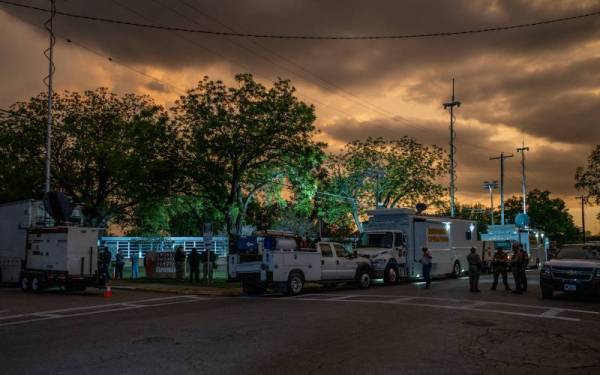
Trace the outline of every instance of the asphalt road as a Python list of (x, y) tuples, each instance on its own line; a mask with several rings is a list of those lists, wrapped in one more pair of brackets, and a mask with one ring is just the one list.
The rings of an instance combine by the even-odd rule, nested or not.
[(525, 295), (515, 295), (501, 291), (490, 291), (490, 278), (483, 277), (480, 294), (469, 293), (466, 279), (436, 281), (428, 291), (419, 283), (372, 287), (367, 290), (345, 288), (307, 294), (297, 297), (207, 297), (116, 291), (113, 298), (105, 299), (93, 291), (82, 295), (67, 295), (60, 293), (24, 294), (16, 289), (0, 289), (0, 374), (329, 374), (378, 373), (411, 374), (595, 374), (600, 373), (600, 302), (563, 296), (550, 300), (541, 300), (535, 272), (530, 272), (530, 291)]

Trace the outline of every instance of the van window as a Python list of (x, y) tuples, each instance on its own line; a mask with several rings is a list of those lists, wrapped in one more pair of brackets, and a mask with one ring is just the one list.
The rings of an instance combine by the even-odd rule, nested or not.
[(405, 245), (405, 241), (404, 234), (402, 233), (396, 233), (395, 236), (394, 245), (395, 247), (399, 247)]
[(367, 248), (371, 247), (380, 248), (392, 248), (394, 239), (394, 233), (390, 232), (380, 233), (366, 233), (361, 233), (357, 247), (362, 248)]
[(333, 244), (334, 248), (337, 257), (345, 257), (349, 255), (349, 254), (343, 246), (338, 244)]
[(472, 238), (472, 234), (470, 230), (469, 230), (467, 231), (466, 232), (466, 240), (471, 240)]
[(333, 257), (333, 252), (332, 254), (331, 246), (328, 244), (320, 244), (319, 246), (323, 257)]

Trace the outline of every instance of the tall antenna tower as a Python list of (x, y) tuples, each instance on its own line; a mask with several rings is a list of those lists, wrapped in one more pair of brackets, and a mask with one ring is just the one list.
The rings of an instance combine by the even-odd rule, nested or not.
[(455, 183), (456, 179), (455, 172), (456, 168), (455, 153), (456, 152), (455, 141), (456, 133), (454, 129), (455, 120), (454, 111), (454, 107), (460, 107), (461, 102), (455, 99), (455, 80), (453, 77), (452, 82), (452, 97), (450, 102), (443, 103), (443, 109), (449, 109), (450, 117), (450, 185), (450, 201), (451, 217), (455, 217)]
[(53, 78), (55, 67), (53, 60), (53, 52), (55, 43), (54, 26), (54, 18), (56, 14), (56, 9), (55, 0), (50, 0), (50, 18), (43, 24), (49, 34), (49, 47), (44, 52), (44, 54), (48, 60), (49, 63), (48, 74), (43, 81), (48, 88), (47, 109), (46, 149), (45, 172), (45, 192), (49, 192), (51, 188), (50, 179), (51, 181), (51, 162), (52, 120), (53, 122), (52, 113)]
[(500, 156), (494, 157), (490, 157), (490, 160), (500, 160), (500, 188), (501, 210), (501, 225), (505, 225), (505, 216), (504, 193), (504, 161), (505, 159), (513, 157), (513, 154), (507, 155), (501, 152)]
[(521, 153), (521, 158), (522, 180), (522, 206), (523, 214), (527, 214), (526, 195), (527, 194), (526, 187), (526, 179), (525, 156), (525, 151), (530, 151), (529, 147), (525, 146), (524, 140), (521, 148), (517, 148), (516, 151), (520, 153)]

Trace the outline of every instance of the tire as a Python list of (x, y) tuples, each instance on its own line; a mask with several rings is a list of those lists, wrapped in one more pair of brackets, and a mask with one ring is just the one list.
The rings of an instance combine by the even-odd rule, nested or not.
[(287, 286), (287, 295), (294, 296), (301, 294), (303, 290), (304, 284), (304, 279), (303, 275), (299, 272), (291, 272), (288, 277)]
[(357, 273), (356, 282), (359, 288), (362, 289), (366, 289), (370, 287), (371, 283), (371, 273), (369, 269), (365, 267), (365, 268), (360, 269)]
[(453, 270), (451, 276), (454, 278), (458, 278), (462, 274), (460, 262), (456, 261), (453, 266)]
[(22, 276), (20, 282), (21, 290), (24, 292), (29, 292), (31, 289), (29, 278), (26, 276)]
[(36, 276), (35, 276), (31, 279), (30, 286), (30, 290), (35, 293), (39, 293), (40, 292), (43, 290), (42, 284), (40, 278)]
[(552, 299), (553, 297), (553, 289), (551, 288), (543, 287), (541, 288), (542, 294), (542, 298), (545, 299)]
[(386, 268), (384, 272), (384, 283), (387, 285), (394, 285), (398, 283), (399, 279), (399, 271), (398, 267), (394, 264), (392, 264), (387, 267)]

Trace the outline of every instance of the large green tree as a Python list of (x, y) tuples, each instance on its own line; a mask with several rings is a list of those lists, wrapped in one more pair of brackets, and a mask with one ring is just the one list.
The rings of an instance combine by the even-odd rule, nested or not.
[[(268, 189), (279, 191), (287, 184), (311, 179), (312, 172), (321, 162), (323, 145), (315, 142), (313, 137), (316, 133), (314, 107), (299, 100), (295, 95), (295, 90), (288, 80), (277, 80), (270, 89), (255, 81), (250, 73), (235, 76), (235, 86), (227, 87), (223, 82), (210, 80), (206, 77), (193, 89), (179, 99), (173, 108), (174, 120), (179, 126), (180, 134), (185, 143), (181, 165), (184, 170), (185, 179), (182, 183), (191, 194), (204, 199), (223, 215), (228, 232), (234, 234), (240, 233), (249, 207), (258, 194)], [(295, 194), (305, 194), (306, 190), (314, 190), (314, 184), (307, 184), (299, 189), (293, 188)]]
[[(578, 240), (579, 232), (574, 223), (572, 215), (568, 211), (566, 204), (561, 198), (551, 198), (551, 192), (537, 189), (533, 189), (527, 195), (527, 212), (530, 219), (530, 226), (538, 229), (542, 229), (551, 239), (561, 243)], [(514, 218), (522, 211), (522, 197), (518, 196), (514, 196), (505, 201), (505, 214), (508, 221), (514, 222)]]
[(446, 189), (439, 182), (440, 178), (446, 174), (448, 169), (448, 160), (443, 150), (435, 145), (429, 146), (418, 143), (415, 139), (406, 136), (396, 140), (385, 140), (381, 138), (369, 138), (363, 141), (355, 140), (347, 145), (339, 155), (330, 155), (326, 164), (327, 173), (322, 183), (322, 191), (332, 194), (329, 202), (322, 205), (324, 210), (328, 210), (331, 206), (338, 205), (337, 213), (342, 214), (339, 208), (350, 211), (357, 227), (361, 229), (360, 220), (366, 209), (375, 207), (390, 208), (405, 206), (413, 206), (421, 202), (429, 204), (439, 203)]
[[(101, 88), (83, 93), (69, 92), (53, 96), (52, 180), (52, 189), (62, 191), (81, 204), (87, 225), (105, 226), (111, 218), (124, 214), (138, 205), (161, 197), (168, 193), (171, 179), (177, 165), (177, 149), (175, 133), (170, 129), (167, 113), (149, 97), (130, 94), (119, 96)], [(40, 197), (42, 192), (45, 150), (46, 95), (41, 94), (25, 102), (20, 102), (11, 106), (11, 113), (0, 120), (0, 200), (10, 200)]]
[[(585, 192), (588, 196), (588, 201), (595, 204), (600, 204), (600, 145), (597, 145), (595, 149), (590, 153), (586, 167), (578, 167), (575, 176), (576, 183), (575, 185), (577, 189)], [(600, 220), (600, 213), (597, 218)]]

